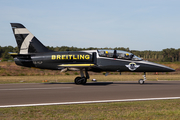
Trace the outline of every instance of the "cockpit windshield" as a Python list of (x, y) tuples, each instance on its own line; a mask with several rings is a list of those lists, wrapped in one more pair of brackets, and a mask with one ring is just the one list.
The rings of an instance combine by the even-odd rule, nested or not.
[(119, 59), (134, 60), (138, 61), (141, 60), (142, 60), (142, 59), (129, 52), (118, 50), (98, 50), (99, 56), (102, 57), (116, 58)]

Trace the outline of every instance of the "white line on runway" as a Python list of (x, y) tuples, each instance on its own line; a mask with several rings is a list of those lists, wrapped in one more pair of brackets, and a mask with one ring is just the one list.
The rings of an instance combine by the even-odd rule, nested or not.
[(51, 87), (49, 88), (24, 88), (10, 89), (0, 89), (0, 91), (3, 91), (14, 90), (12, 91), (17, 90), (39, 90), (52, 89), (67, 89), (72, 87)]
[(135, 99), (128, 99), (114, 100), (106, 100), (92, 101), (86, 101), (72, 102), (66, 102), (52, 103), (47, 103), (33, 104), (26, 104), (12, 105), (4, 105), (0, 106), (0, 108), (13, 107), (23, 107), (34, 106), (38, 106), (53, 105), (61, 105), (76, 104), (81, 104), (96, 103), (101, 103), (116, 102), (121, 102), (136, 101), (142, 101), (157, 100), (165, 100), (176, 99), (180, 99), (180, 97), (165, 97), (163, 98), (149, 98)]

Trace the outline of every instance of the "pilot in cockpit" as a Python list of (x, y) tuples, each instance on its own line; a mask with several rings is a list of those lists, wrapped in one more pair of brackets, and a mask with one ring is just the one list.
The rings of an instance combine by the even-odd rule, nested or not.
[(129, 53), (126, 53), (125, 55), (125, 59), (132, 59), (134, 55), (132, 54), (133, 55), (129, 55)]

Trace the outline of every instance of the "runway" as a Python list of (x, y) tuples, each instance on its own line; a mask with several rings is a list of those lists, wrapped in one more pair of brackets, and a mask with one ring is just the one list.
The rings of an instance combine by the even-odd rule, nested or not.
[(88, 83), (85, 85), (76, 85), (73, 83), (56, 83), (52, 84), (48, 83), (28, 84), (0, 84), (0, 107), (12, 105), (17, 106), (25, 105), (30, 104), (39, 105), (43, 105), (43, 103), (51, 103), (52, 105), (56, 103), (79, 103), (83, 101), (84, 101), (85, 104), (87, 100), (88, 102), (86, 103), (92, 103), (89, 101), (95, 101), (104, 102), (108, 101), (113, 102), (127, 100), (131, 101), (130, 100), (134, 101), (139, 99), (141, 100), (145, 100), (151, 98), (163, 98), (176, 97), (176, 99), (180, 99), (180, 81), (146, 81), (145, 85), (141, 85), (136, 82), (106, 82)]

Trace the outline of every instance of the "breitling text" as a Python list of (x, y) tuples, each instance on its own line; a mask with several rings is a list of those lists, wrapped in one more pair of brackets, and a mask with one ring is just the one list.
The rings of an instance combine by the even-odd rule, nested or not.
[(81, 60), (79, 59), (85, 60), (89, 60), (90, 59), (90, 55), (52, 55), (51, 58), (53, 60)]

